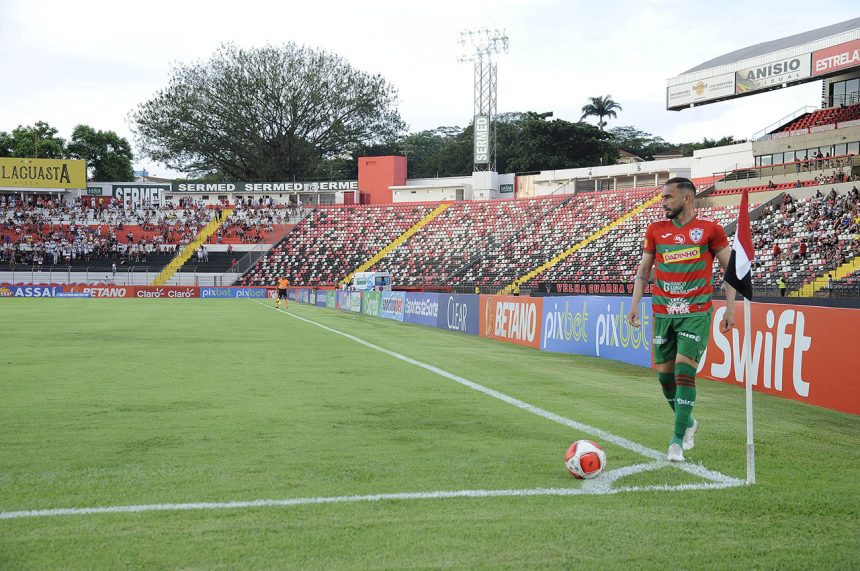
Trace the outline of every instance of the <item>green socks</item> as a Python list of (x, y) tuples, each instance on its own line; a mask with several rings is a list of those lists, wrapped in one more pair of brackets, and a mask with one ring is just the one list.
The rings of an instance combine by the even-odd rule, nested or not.
[(673, 373), (666, 373), (658, 372), (658, 378), (664, 395), (669, 405), (674, 412), (675, 410), (675, 404), (676, 388), (675, 377)]
[(674, 434), (672, 440), (673, 443), (682, 444), (683, 439), (686, 429), (694, 423), (691, 415), (692, 409), (695, 403), (696, 394), (695, 379), (696, 370), (693, 366), (683, 363), (676, 363), (675, 368), (675, 377), (676, 391), (674, 403), (675, 415), (675, 425)]

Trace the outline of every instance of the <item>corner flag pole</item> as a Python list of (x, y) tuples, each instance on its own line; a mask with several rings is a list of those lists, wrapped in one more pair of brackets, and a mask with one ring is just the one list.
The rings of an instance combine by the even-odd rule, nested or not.
[(751, 316), (751, 307), (750, 300), (744, 297), (744, 333), (745, 375), (744, 374), (745, 389), (747, 442), (746, 445), (746, 484), (749, 485), (755, 484), (755, 460), (754, 443), (752, 385), (756, 375), (752, 372), (752, 365), (751, 342), (752, 333)]
[(743, 358), (746, 406), (747, 442), (747, 485), (755, 484), (755, 470), (752, 403), (752, 385), (757, 376), (757, 371), (752, 371), (752, 354), (751, 347), (753, 334), (751, 319), (751, 299), (753, 295), (752, 272), (752, 264), (754, 257), (754, 249), (751, 237), (748, 202), (748, 189), (744, 189), (740, 205), (739, 214), (729, 263), (725, 273), (725, 281), (733, 287), (744, 299), (744, 323)]

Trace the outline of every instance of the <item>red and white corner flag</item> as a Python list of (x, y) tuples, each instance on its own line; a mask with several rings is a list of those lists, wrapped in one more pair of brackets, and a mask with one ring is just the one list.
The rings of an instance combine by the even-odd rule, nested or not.
[(751, 312), (750, 303), (753, 293), (751, 270), (754, 253), (751, 236), (749, 215), (748, 190), (744, 189), (729, 264), (725, 272), (724, 280), (735, 288), (744, 298), (744, 336), (743, 343), (745, 396), (747, 438), (746, 457), (747, 486), (755, 483), (755, 464), (753, 418), (752, 386), (756, 381), (757, 372), (752, 371), (751, 339), (753, 335), (751, 324)]
[(751, 300), (753, 295), (751, 267), (754, 256), (750, 227), (748, 199), (748, 191), (746, 188), (743, 192), (735, 234), (732, 246), (732, 250), (729, 264), (725, 272), (724, 281), (731, 285), (747, 300)]

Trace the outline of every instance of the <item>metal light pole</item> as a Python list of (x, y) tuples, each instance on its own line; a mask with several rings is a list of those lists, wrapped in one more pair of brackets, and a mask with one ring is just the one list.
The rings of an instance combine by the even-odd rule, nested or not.
[(458, 58), (458, 62), (474, 62), (474, 100), (473, 104), (474, 146), (474, 171), (496, 171), (496, 129), (497, 95), (496, 64), (493, 60), (493, 54), (508, 53), (508, 38), (504, 30), (476, 29), (460, 32), (459, 43), (466, 52)]

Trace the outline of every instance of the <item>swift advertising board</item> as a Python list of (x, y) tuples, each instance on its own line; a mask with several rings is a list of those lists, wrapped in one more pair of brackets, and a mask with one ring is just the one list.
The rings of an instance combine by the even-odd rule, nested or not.
[(651, 365), (652, 310), (650, 298), (642, 299), (639, 311), (642, 327), (632, 328), (627, 324), (626, 317), (631, 305), (630, 297), (568, 296), (543, 298), (543, 329), (541, 339), (541, 350), (606, 358), (646, 367)]
[[(750, 375), (754, 390), (853, 414), (860, 414), (860, 390), (857, 383), (856, 365), (851, 357), (856, 350), (856, 334), (840, 334), (844, 332), (860, 332), (860, 309), (751, 303), (751, 319), (754, 336), (750, 339), (751, 359)], [(708, 348), (699, 366), (699, 376), (742, 386), (747, 364), (743, 342), (746, 334), (743, 321), (743, 308), (736, 304), (736, 328), (729, 333), (721, 333), (718, 326), (725, 313), (725, 301), (714, 301), (715, 309)]]
[(765, 89), (811, 77), (811, 53), (801, 55), (769, 62), (761, 65), (740, 70), (736, 72), (735, 87), (737, 95)]
[(334, 290), (327, 290), (325, 298), (325, 307), (332, 309), (337, 309), (338, 305), (338, 292)]
[(406, 297), (405, 292), (383, 291), (381, 296), (380, 309), (380, 317), (394, 320), (404, 322), (404, 313)]
[(439, 306), (437, 328), (474, 335), (478, 335), (479, 329), (480, 300), (478, 295), (466, 295), (444, 294), (439, 296)]
[(405, 298), (404, 321), (410, 323), (415, 323), (429, 326), (436, 327), (438, 319), (439, 309), (439, 294), (433, 293), (419, 293), (407, 292)]
[(667, 87), (667, 109), (674, 109), (687, 107), (691, 104), (703, 103), (735, 95), (735, 73), (728, 73), (709, 78)]
[(828, 74), (838, 71), (852, 68), (860, 66), (860, 40), (855, 40), (813, 52), (812, 57), (812, 73), (816, 76)]
[(543, 313), (543, 298), (536, 298), (513, 296), (490, 296), (480, 295), (479, 326), (479, 335), (530, 347), (539, 348)]

